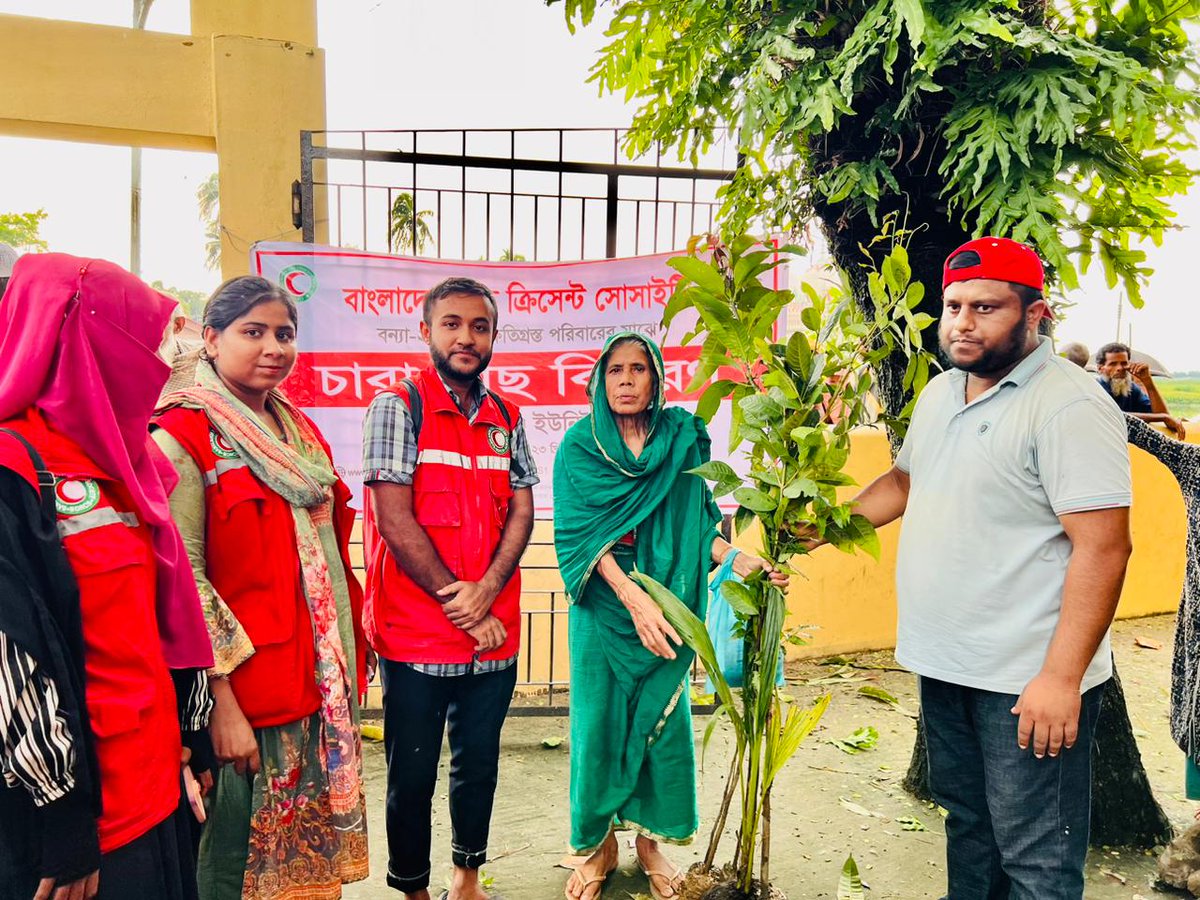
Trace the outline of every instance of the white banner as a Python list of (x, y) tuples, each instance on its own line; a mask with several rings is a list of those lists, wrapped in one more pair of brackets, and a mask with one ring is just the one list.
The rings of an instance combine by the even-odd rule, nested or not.
[[(424, 291), (448, 276), (466, 276), (488, 284), (497, 299), (500, 320), (491, 363), (482, 376), (489, 387), (521, 406), (529, 443), (542, 481), (533, 491), (539, 518), (551, 516), (553, 459), (565, 430), (589, 412), (585, 384), (607, 337), (622, 330), (637, 331), (662, 344), (661, 316), (680, 275), (665, 264), (674, 254), (567, 263), (507, 263), (450, 261), (399, 257), (297, 243), (258, 243), (251, 250), (252, 271), (284, 286), (295, 297), (300, 311), (298, 364), (283, 388), (315, 420), (331, 444), (337, 470), (361, 499), (361, 426), (366, 407), (378, 391), (419, 372), (430, 363), (428, 349), (418, 335)], [(663, 346), (668, 401), (694, 408), (697, 396), (684, 393), (697, 367), (698, 346), (681, 347), (678, 342), (695, 324), (695, 312), (685, 311), (673, 322), (669, 342)], [(729, 419), (724, 406), (712, 424), (714, 459), (727, 458)], [(787, 284), (786, 269), (781, 265), (768, 274), (775, 289)]]

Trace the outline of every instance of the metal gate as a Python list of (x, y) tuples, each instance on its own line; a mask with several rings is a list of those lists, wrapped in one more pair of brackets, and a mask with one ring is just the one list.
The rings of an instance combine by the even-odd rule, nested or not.
[(383, 253), (396, 250), (448, 259), (497, 259), (518, 254), (530, 261), (608, 258), (680, 249), (690, 235), (712, 229), (719, 204), (717, 189), (733, 177), (737, 156), (726, 144), (717, 145), (694, 165), (664, 157), (660, 149), (644, 159), (623, 160), (621, 146), (625, 131), (618, 129), (511, 129), (505, 130), (301, 131), (301, 178), (294, 188), (294, 223), (308, 243), (314, 241), (318, 224), (327, 224), (330, 243)]
[[(549, 261), (607, 258), (681, 250), (690, 236), (713, 229), (720, 204), (718, 189), (733, 177), (738, 160), (730, 145), (719, 144), (694, 164), (664, 157), (660, 149), (642, 159), (623, 160), (622, 129), (488, 129), (476, 130), (301, 131), (301, 179), (293, 185), (293, 220), (309, 244), (327, 230), (329, 244), (377, 252), (394, 252), (438, 258)], [(544, 586), (523, 589), (525, 639), (519, 664), (518, 691), (510, 715), (563, 715), (567, 690), (565, 632), (568, 603), (562, 588), (546, 587), (550, 570), (557, 576), (547, 527), (542, 522), (521, 565), (527, 580)]]

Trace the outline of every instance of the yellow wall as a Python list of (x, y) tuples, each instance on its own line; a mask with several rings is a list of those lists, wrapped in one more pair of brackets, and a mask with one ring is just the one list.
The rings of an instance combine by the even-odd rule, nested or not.
[(299, 131), (325, 128), (324, 56), (316, 46), (316, 0), (191, 0), (192, 35), (179, 35), (0, 14), (0, 59), (4, 59), (4, 90), (0, 92), (0, 134), (86, 142), (216, 152), (221, 189), (222, 273), (227, 277), (247, 272), (249, 244), (257, 240), (300, 240), (291, 218), (291, 183), (299, 177)]
[[(817, 656), (894, 646), (896, 619), (894, 576), (899, 526), (895, 523), (881, 530), (882, 555), (879, 563), (862, 553), (851, 557), (827, 546), (798, 564), (803, 577), (794, 577), (789, 595), (789, 627), (812, 624), (810, 644), (791, 650), (795, 656)], [(1131, 446), (1134, 487), (1132, 522), (1134, 548), (1117, 617), (1128, 618), (1170, 612), (1176, 610), (1184, 576), (1186, 548), (1186, 515), (1178, 486), (1168, 471), (1151, 456)], [(890, 466), (888, 443), (883, 434), (866, 430), (854, 435), (848, 471), (863, 486)], [(749, 546), (753, 538), (743, 537), (737, 543)]]

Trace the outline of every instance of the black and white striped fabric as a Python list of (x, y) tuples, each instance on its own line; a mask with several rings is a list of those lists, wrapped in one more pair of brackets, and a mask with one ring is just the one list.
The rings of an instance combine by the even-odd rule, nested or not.
[(60, 798), (74, 787), (75, 747), (60, 708), (58, 691), (53, 681), (42, 674), (32, 658), (0, 631), (0, 768), (6, 784), (11, 787), (24, 786), (39, 807)]
[(213, 704), (208, 675), (204, 670), (195, 670), (185, 689), (180, 687), (177, 680), (177, 689), (184, 696), (180, 696), (181, 731), (201, 731), (208, 727)]

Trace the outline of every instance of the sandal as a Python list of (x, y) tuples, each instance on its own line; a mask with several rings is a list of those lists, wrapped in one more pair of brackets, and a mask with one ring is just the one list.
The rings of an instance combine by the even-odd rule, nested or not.
[(615, 864), (603, 874), (587, 878), (581, 875), (578, 868), (573, 871), (564, 889), (564, 897), (568, 900), (573, 900), (572, 896), (567, 890), (572, 881), (577, 879), (580, 883), (580, 896), (583, 900), (587, 900), (584, 896), (591, 885), (596, 884), (601, 885), (591, 899), (598, 900), (603, 891), (603, 885), (609, 875), (617, 869)]
[[(650, 869), (639, 858), (638, 863), (640, 869), (647, 877), (651, 895), (656, 900), (676, 900), (679, 896), (679, 889), (676, 883), (685, 874), (680, 867), (674, 865), (674, 872)], [(671, 894), (662, 894), (654, 883), (656, 878), (665, 879), (672, 888)]]

